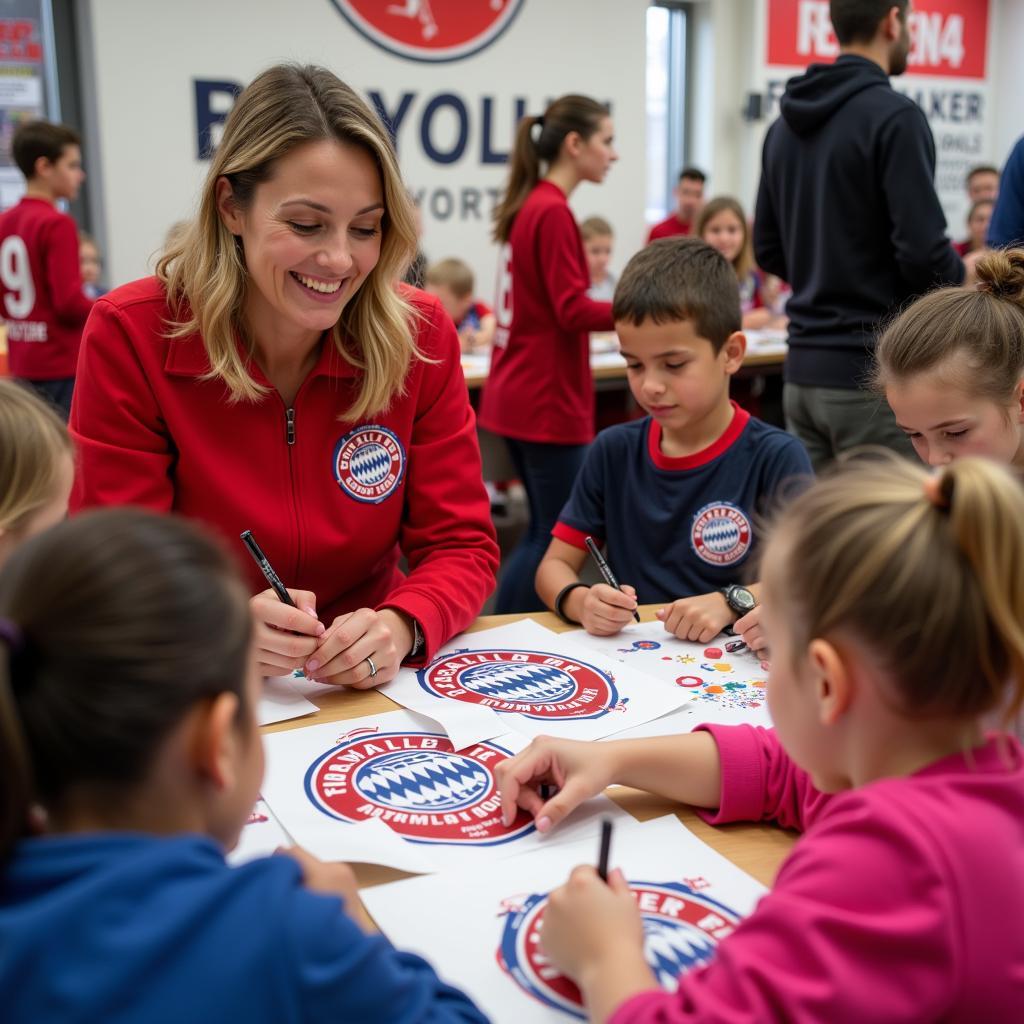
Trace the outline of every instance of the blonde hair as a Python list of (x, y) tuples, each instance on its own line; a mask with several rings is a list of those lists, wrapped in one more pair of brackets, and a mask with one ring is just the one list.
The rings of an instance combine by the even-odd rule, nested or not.
[(933, 476), (909, 461), (886, 452), (887, 457), (848, 460), (793, 501), (779, 519), (766, 547), (765, 574), (771, 598), (785, 608), (795, 652), (804, 651), (812, 639), (840, 632), (852, 636), (873, 652), (898, 689), (895, 697), (902, 712), (919, 717), (976, 716), (1000, 706), (1011, 719), (1024, 703), (1024, 490), (1005, 467), (977, 458), (958, 459)]
[(73, 448), (65, 425), (53, 409), (25, 387), (8, 379), (0, 379), (0, 530), (17, 534), (30, 517), (52, 499), (55, 493), (63, 454), (72, 454)]
[(592, 215), (584, 220), (579, 226), (581, 237), (585, 243), (595, 237), (613, 237), (614, 233), (611, 224), (604, 218), (597, 215)]
[(425, 275), (425, 280), (428, 285), (441, 286), (447, 286), (456, 298), (462, 299), (470, 295), (474, 290), (474, 277), (471, 267), (459, 258), (449, 258), (434, 263), (428, 266)]
[(391, 139), (381, 121), (352, 89), (323, 67), (283, 64), (264, 71), (237, 97), (203, 186), (197, 214), (178, 237), (171, 240), (157, 264), (156, 275), (165, 285), (173, 315), (167, 336), (180, 339), (196, 332), (202, 335), (212, 367), (206, 378), (224, 381), (233, 400), (257, 400), (266, 390), (249, 375), (248, 361), (235, 344), (235, 333), (243, 330), (242, 313), (248, 276), (240, 244), (223, 223), (217, 208), (216, 185), (222, 176), (230, 182), (235, 203), (244, 210), (252, 201), (256, 187), (270, 178), (276, 161), (308, 142), (330, 140), (361, 148), (373, 156), (382, 180), (385, 208), (379, 261), (347, 305), (330, 334), (340, 357), (362, 372), (360, 391), (343, 418), (354, 421), (382, 412), (402, 392), (411, 359), (420, 356), (413, 337), (413, 308), (397, 293), (396, 286), (416, 252), (417, 236), (411, 201), (402, 181)]
[(738, 279), (742, 281), (754, 269), (754, 263), (749, 226), (743, 207), (736, 199), (728, 196), (720, 196), (712, 199), (702, 207), (697, 222), (695, 235), (703, 240), (704, 231), (708, 223), (715, 217), (724, 212), (731, 212), (737, 217), (741, 224), (743, 232), (743, 241), (739, 252), (733, 261), (732, 265)]
[(959, 354), (965, 357), (961, 365), (961, 380), (951, 382), (973, 395), (1009, 406), (1024, 372), (1024, 249), (997, 250), (981, 258), (975, 267), (979, 285), (974, 290), (955, 287), (937, 289), (915, 302), (888, 325), (877, 343), (873, 385), (883, 393), (888, 384), (934, 368)]

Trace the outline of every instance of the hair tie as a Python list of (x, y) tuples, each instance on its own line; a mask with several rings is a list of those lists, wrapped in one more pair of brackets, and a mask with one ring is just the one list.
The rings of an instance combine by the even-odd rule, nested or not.
[(924, 483), (924, 492), (927, 499), (932, 505), (943, 511), (948, 511), (952, 503), (953, 477), (943, 471), (939, 471), (929, 476)]
[(12, 620), (0, 616), (0, 638), (8, 648), (8, 672), (11, 686), (15, 694), (23, 693), (27, 686), (30, 673), (28, 642), (24, 632), (20, 626)]
[(545, 122), (544, 116), (542, 115), (535, 118), (530, 128), (530, 133), (531, 141), (536, 145), (539, 141), (544, 128)]
[(20, 627), (14, 622), (8, 618), (0, 617), (0, 638), (6, 643), (10, 650), (11, 656), (19, 653), (24, 647), (24, 634)]

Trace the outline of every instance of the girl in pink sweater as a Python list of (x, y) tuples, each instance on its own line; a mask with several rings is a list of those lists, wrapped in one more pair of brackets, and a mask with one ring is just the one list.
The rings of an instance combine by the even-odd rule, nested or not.
[[(660, 990), (644, 959), (641, 917), (620, 871), (603, 884), (592, 867), (579, 867), (550, 898), (542, 935), (546, 955), (579, 985), (591, 1020), (619, 1024), (674, 1024), (678, 1022), (1016, 1022), (1024, 1019), (1024, 748), (1008, 733), (984, 735), (980, 719), (996, 709), (1010, 718), (1024, 702), (1024, 493), (1007, 471), (992, 463), (964, 457), (932, 475), (896, 459), (848, 464), (795, 500), (773, 530), (763, 565), (764, 615), (774, 645), (767, 697), (776, 729), (706, 726), (687, 736), (593, 744), (541, 738), (503, 768), (502, 793), (506, 817), (519, 805), (534, 813), (540, 831), (550, 829), (581, 801), (616, 781), (695, 805), (710, 823), (767, 819), (804, 832), (758, 909), (721, 943), (714, 961), (681, 977), (675, 994)], [(540, 786), (554, 783), (558, 792), (544, 801)]]

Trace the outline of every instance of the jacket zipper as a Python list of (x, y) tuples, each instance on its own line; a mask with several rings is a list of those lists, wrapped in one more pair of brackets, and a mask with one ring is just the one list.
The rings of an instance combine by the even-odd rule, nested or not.
[(295, 442), (295, 411), (293, 407), (286, 410), (286, 443), (290, 446), (294, 446)]

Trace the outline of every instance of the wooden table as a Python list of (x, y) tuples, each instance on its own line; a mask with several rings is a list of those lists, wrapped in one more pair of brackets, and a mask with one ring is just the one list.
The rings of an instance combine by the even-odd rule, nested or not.
[[(697, 836), (765, 885), (771, 885), (779, 866), (788, 853), (795, 839), (795, 835), (771, 825), (737, 824), (714, 828), (702, 822), (692, 810), (640, 791), (614, 787), (606, 793), (639, 820), (644, 821), (672, 812)], [(264, 732), (276, 732), (334, 721), (342, 721), (396, 710), (399, 706), (377, 691), (346, 691), (318, 696), (319, 711), (313, 715), (264, 727)], [(491, 615), (478, 618), (469, 631), (491, 628), (529, 617), (557, 633), (573, 629), (549, 612), (526, 615)], [(361, 886), (365, 887), (406, 877), (406, 873), (378, 865), (360, 864), (354, 866)], [(640, 608), (642, 620), (653, 621), (656, 604)]]

